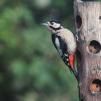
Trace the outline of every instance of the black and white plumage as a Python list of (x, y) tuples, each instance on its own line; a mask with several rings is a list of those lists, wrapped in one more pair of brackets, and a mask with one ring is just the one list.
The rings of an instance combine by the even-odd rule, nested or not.
[(74, 65), (75, 57), (76, 45), (76, 41), (73, 34), (70, 30), (67, 29), (62, 26), (60, 25), (62, 24), (57, 23), (54, 21), (50, 21), (42, 24), (45, 25), (52, 34), (52, 41), (59, 54), (66, 65), (69, 67), (70, 71), (72, 71), (76, 77), (77, 72), (76, 74), (76, 72), (75, 63)]

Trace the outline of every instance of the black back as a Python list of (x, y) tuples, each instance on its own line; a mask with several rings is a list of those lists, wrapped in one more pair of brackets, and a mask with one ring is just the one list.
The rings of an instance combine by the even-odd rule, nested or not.
[(63, 54), (67, 54), (67, 46), (65, 42), (64, 42), (62, 38), (61, 40), (61, 37), (55, 34), (52, 34), (52, 41), (56, 49), (57, 49), (57, 47), (55, 43), (55, 39), (58, 38), (60, 43), (60, 49), (61, 49)]

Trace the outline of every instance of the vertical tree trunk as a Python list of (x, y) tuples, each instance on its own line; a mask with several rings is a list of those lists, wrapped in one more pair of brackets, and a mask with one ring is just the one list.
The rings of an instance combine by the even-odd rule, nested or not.
[(75, 18), (76, 30), (79, 40), (77, 43), (79, 52), (80, 52), (81, 56), (81, 59), (79, 56), (79, 63), (78, 67), (79, 77), (80, 98), (81, 100), (79, 101), (101, 101), (101, 50), (100, 52), (101, 48), (101, 2), (88, 2), (90, 1), (84, 2), (79, 0), (75, 0), (74, 3), (74, 12)]

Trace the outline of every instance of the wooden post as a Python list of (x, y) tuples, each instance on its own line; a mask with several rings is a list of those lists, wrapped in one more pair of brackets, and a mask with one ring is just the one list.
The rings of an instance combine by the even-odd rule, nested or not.
[(79, 84), (80, 96), (80, 101), (101, 101), (101, 2), (86, 1), (86, 2), (79, 0), (74, 0), (74, 14), (75, 18), (76, 32), (78, 36), (79, 39), (77, 43), (78, 47), (79, 55), (78, 59), (78, 63), (79, 81), (78, 80)]

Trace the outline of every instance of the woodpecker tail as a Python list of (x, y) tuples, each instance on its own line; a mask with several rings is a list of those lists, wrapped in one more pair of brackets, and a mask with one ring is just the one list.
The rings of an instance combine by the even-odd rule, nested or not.
[(69, 69), (74, 75), (78, 82), (78, 76), (77, 67), (77, 63), (75, 54), (70, 54), (66, 53), (65, 55), (64, 53), (62, 57), (61, 55), (61, 57), (66, 65), (67, 65)]

